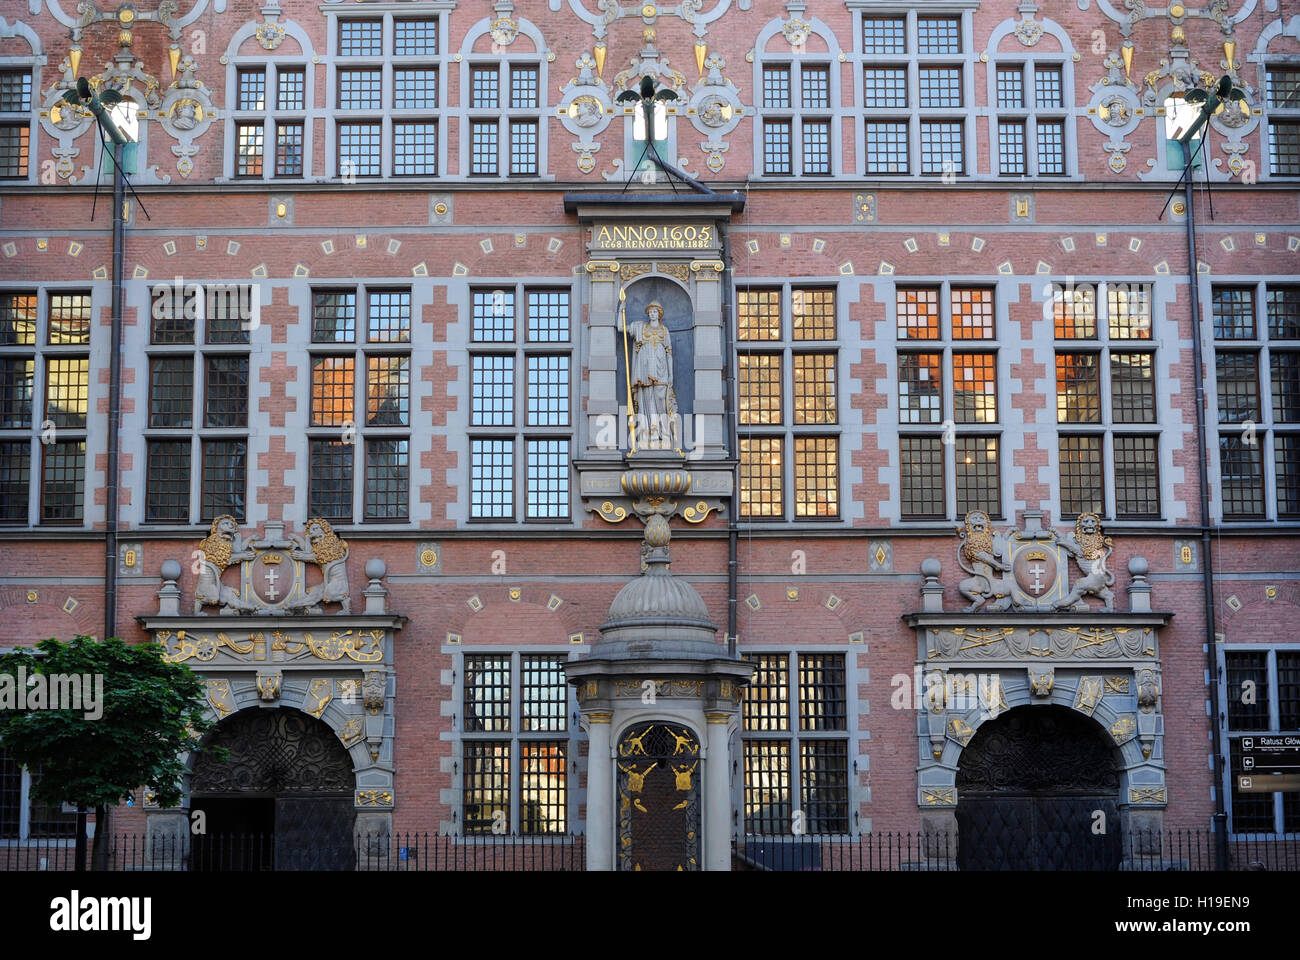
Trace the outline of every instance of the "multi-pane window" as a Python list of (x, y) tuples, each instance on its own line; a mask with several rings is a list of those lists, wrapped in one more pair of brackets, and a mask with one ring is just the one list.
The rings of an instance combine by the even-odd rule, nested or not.
[(970, 76), (975, 64), (963, 38), (961, 17), (914, 11), (906, 13), (864, 16), (861, 22), (860, 76), (862, 85), (864, 166), (866, 176), (919, 174), (959, 176), (966, 174), (967, 120), (971, 103)]
[[(226, 514), (245, 519), (248, 461), (248, 420), (250, 365), (248, 322), (244, 318), (253, 296), (247, 285), (208, 285), (182, 287), (160, 286), (152, 291), (147, 415), (145, 437), (144, 522), (190, 524)], [(197, 492), (198, 511), (195, 517), (194, 501)]]
[(1300, 519), (1300, 285), (1266, 284), (1213, 286), (1214, 362), (1219, 433), (1220, 481), (1223, 519)]
[(88, 292), (57, 289), (0, 291), (0, 523), (82, 523), (84, 518), (86, 449), (89, 416), (91, 297)]
[(544, 105), (541, 62), (502, 61), (488, 63), (471, 63), (468, 68), (467, 102), (468, 144), (467, 169), (473, 176), (537, 176), (540, 171), (541, 110)]
[(17, 840), (63, 838), (71, 839), (76, 834), (76, 813), (65, 810), (62, 805), (52, 805), (36, 800), (34, 794), (42, 772), (39, 766), (33, 770), (20, 765), (4, 747), (0, 745), (0, 840)]
[(997, 374), (994, 289), (986, 287), (936, 286), (899, 286), (896, 291), (896, 321), (898, 342), (898, 406), (900, 429), (900, 506), (903, 519), (933, 519), (951, 516), (948, 476), (952, 476), (953, 504), (958, 518), (977, 508), (996, 518), (1002, 515)]
[(570, 753), (567, 688), (564, 672), (565, 656), (502, 652), (486, 654), (466, 654), (463, 659), (461, 812), (463, 833), (563, 834), (569, 831), (567, 764)]
[(404, 18), (395, 16), (383, 19), (341, 20), (337, 24), (339, 60), (334, 70), (334, 116), (337, 152), (337, 174), (346, 179), (357, 176), (434, 176), (438, 174), (439, 133), (442, 69), (438, 18)]
[(828, 175), (833, 172), (831, 143), (835, 126), (832, 113), (832, 72), (829, 63), (807, 62), (797, 58), (789, 61), (766, 61), (761, 68), (762, 92), (762, 111), (760, 121), (762, 132), (763, 171), (767, 176)]
[[(1149, 285), (1110, 282), (1098, 284), (1053, 285), (1051, 296), (1056, 349), (1055, 360), (1061, 514), (1067, 518), (1088, 512), (1122, 519), (1160, 516), (1155, 358)], [(1113, 489), (1108, 493), (1107, 460), (1113, 465)]]
[(272, 61), (237, 65), (234, 69), (232, 173), (238, 177), (265, 178), (300, 178), (306, 173), (306, 130), (309, 92), (306, 62)]
[(1059, 176), (1067, 174), (1066, 132), (1067, 128), (1066, 74), (1063, 62), (1030, 61), (998, 64), (993, 71), (994, 90), (990, 92), (990, 102), (996, 104), (997, 110), (993, 118), (995, 137), (994, 171), (1003, 176)]
[(410, 412), (412, 299), (410, 289), (369, 286), (358, 288), (314, 289), (313, 293), (308, 498), (309, 514), (348, 523), (358, 516), (367, 521), (407, 521), (410, 507)]
[[(1291, 645), (1275, 647), (1261, 645), (1254, 647), (1236, 646), (1223, 650), (1223, 731), (1228, 753), (1227, 767), (1230, 832), (1237, 834), (1300, 834), (1300, 794), (1293, 792), (1260, 792), (1244, 789), (1243, 777), (1251, 778), (1253, 786), (1260, 781), (1262, 757), (1257, 744), (1248, 743), (1252, 736), (1262, 734), (1300, 735), (1300, 648)], [(1249, 752), (1256, 761), (1248, 769), (1243, 761)]]
[(31, 170), (32, 102), (32, 70), (28, 68), (0, 69), (0, 179), (27, 179)]
[(741, 516), (756, 519), (781, 519), (788, 514), (786, 503), (793, 502), (793, 517), (830, 519), (840, 517), (839, 463), (838, 354), (836, 347), (836, 299), (833, 287), (773, 287), (738, 290), (737, 307), (739, 352), (738, 387)]
[(1268, 137), (1269, 169), (1272, 176), (1285, 177), (1300, 177), (1300, 64), (1268, 66), (1265, 72), (1265, 101), (1268, 117), (1267, 131)]
[(843, 653), (744, 653), (744, 659), (756, 668), (741, 709), (744, 771), (743, 802), (745, 833), (758, 835), (843, 834), (850, 832), (849, 731), (846, 663)]
[(470, 518), (479, 519), (569, 520), (571, 514), (572, 368), (571, 292), (566, 288), (516, 287), (474, 288), (471, 293), (470, 414)]

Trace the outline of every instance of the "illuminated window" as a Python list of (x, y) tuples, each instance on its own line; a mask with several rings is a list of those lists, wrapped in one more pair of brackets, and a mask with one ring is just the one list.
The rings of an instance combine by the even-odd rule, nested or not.
[[(365, 521), (401, 522), (409, 518), (410, 448), (410, 348), (412, 303), (410, 290), (379, 287), (362, 289), (317, 289), (313, 294), (313, 348), (308, 453), (308, 501), (311, 514), (346, 523), (359, 516)], [(343, 350), (329, 345), (353, 345)], [(364, 398), (364, 409), (359, 408), (359, 398)], [(353, 479), (361, 477), (360, 489)]]
[(744, 770), (744, 830), (749, 835), (845, 834), (850, 832), (848, 685), (844, 655), (821, 653), (745, 653), (742, 657), (756, 668), (742, 705), (742, 731)]
[(474, 519), (515, 520), (517, 502), (524, 505), (523, 520), (569, 521), (571, 515), (572, 361), (570, 290), (561, 288), (479, 288), (471, 291), (470, 420), (470, 517)]
[(996, 335), (994, 289), (984, 287), (900, 286), (896, 289), (897, 371), (898, 414), (900, 427), (924, 427), (900, 437), (900, 509), (904, 519), (936, 519), (950, 516), (947, 476), (952, 476), (953, 508), (958, 518), (977, 508), (996, 518), (1001, 516), (1000, 434), (988, 431), (998, 423), (997, 354), (991, 347)]
[(565, 656), (506, 652), (464, 655), (462, 669), (462, 737), (461, 820), (463, 833), (505, 833), (513, 835), (562, 834), (569, 832), (568, 757), (572, 754), (568, 721), (569, 696), (564, 673)]
[[(741, 517), (782, 519), (787, 501), (793, 502), (795, 518), (839, 518), (839, 489), (838, 388), (837, 350), (827, 348), (837, 337), (835, 290), (821, 287), (770, 288), (738, 290), (739, 393)], [(749, 343), (763, 344), (763, 349), (746, 349)]]
[(1214, 366), (1219, 430), (1219, 448), (1223, 519), (1300, 519), (1300, 285), (1264, 283), (1250, 286), (1217, 286), (1212, 287), (1213, 320), (1216, 342)]
[(1091, 513), (1110, 515), (1118, 519), (1156, 517), (1161, 515), (1159, 488), (1159, 443), (1156, 434), (1132, 432), (1135, 425), (1157, 425), (1157, 411), (1151, 292), (1150, 285), (1109, 282), (1053, 285), (1050, 300), (1057, 346), (1055, 362), (1058, 439), (1062, 517)]
[(0, 69), (0, 179), (27, 179), (31, 173), (32, 101), (32, 71), (28, 69)]
[(0, 290), (0, 523), (27, 524), (32, 522), (80, 524), (83, 520), (86, 442), (89, 420), (91, 297), (87, 292), (60, 290)]

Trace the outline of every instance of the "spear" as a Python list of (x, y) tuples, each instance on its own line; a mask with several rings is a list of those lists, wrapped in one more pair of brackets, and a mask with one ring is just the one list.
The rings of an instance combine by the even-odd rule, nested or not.
[(619, 294), (621, 323), (625, 360), (625, 374), (627, 389), (629, 440), (629, 453), (636, 453), (636, 430), (630, 372), (630, 357), (628, 341), (626, 314), (626, 290), (620, 287)]

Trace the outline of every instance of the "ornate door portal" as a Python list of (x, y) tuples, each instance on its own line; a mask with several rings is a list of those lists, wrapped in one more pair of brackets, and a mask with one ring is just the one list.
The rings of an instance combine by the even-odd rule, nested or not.
[(629, 727), (618, 744), (617, 777), (619, 811), (617, 860), (618, 870), (699, 870), (700, 806), (699, 802), (700, 744), (696, 733), (679, 723), (656, 721)]
[(1114, 752), (1097, 726), (1070, 709), (1052, 706), (1018, 707), (983, 725), (960, 756), (957, 780), (958, 868), (966, 870), (1110, 870), (1118, 867), (1121, 856), (1121, 825), (1116, 802), (1120, 775)]
[(355, 779), (352, 762), (334, 732), (325, 724), (299, 711), (285, 708), (244, 710), (223, 722), (211, 736), (208, 745), (225, 748), (229, 757), (223, 762), (206, 749), (198, 754), (191, 783), (191, 809), (208, 812), (207, 833), (194, 839), (195, 864), (232, 869), (276, 869), (351, 870), (354, 866), (353, 836)]

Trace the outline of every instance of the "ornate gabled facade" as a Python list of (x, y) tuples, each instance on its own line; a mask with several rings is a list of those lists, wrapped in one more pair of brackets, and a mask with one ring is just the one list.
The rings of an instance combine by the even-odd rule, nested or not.
[[(586, 865), (627, 869), (775, 866), (786, 838), (925, 833), (920, 859), (944, 865), (1070, 866), (1038, 843), (1046, 829), (1092, 866), (1130, 866), (1152, 829), (1220, 830), (1230, 838), (1295, 835), (1300, 806), (1245, 769), (1248, 737), (1300, 733), (1300, 284), (1300, 19), (1272, 0), (1191, 3), (827, 0), (397, 0), (382, 2), (32, 0), (0, 17), (0, 535), (11, 563), (0, 580), (0, 647), (82, 632), (155, 642), (202, 674), (230, 765), (194, 762), (183, 808), (159, 811), (146, 796), (111, 812), (112, 830), (175, 838), (199, 809), (216, 833), (271, 832), (279, 865), (354, 866), (408, 832), (528, 840), (586, 834)], [(134, 133), (121, 248), (93, 191), (114, 179), (94, 115), (64, 98), (79, 80), (122, 95)], [(29, 774), (0, 754), (0, 837), (21, 844), (67, 829), (31, 806)], [(1225, 75), (1240, 93), (1184, 143), (1200, 95)]]

